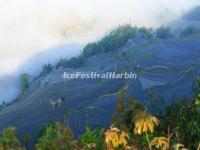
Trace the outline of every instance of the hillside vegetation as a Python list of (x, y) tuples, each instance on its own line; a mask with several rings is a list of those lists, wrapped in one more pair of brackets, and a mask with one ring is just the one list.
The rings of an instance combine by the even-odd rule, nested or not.
[[(162, 150), (168, 150), (172, 149), (177, 150), (194, 150), (199, 150), (200, 142), (200, 95), (197, 96), (195, 100), (189, 101), (181, 101), (173, 104), (167, 107), (164, 115), (156, 114), (152, 115), (144, 109), (144, 107), (136, 100), (126, 93), (122, 88), (116, 96), (116, 111), (113, 116), (112, 122), (109, 129), (101, 128), (91, 130), (87, 126), (86, 132), (77, 139), (73, 138), (73, 132), (66, 126), (65, 122), (51, 122), (44, 126), (38, 133), (38, 135), (34, 145), (34, 150), (143, 150), (147, 149), (151, 150), (155, 149)], [(24, 135), (22, 141), (19, 140), (16, 135), (16, 128), (10, 126), (0, 133), (0, 150), (18, 150), (33, 149), (33, 147), (29, 147), (28, 143), (31, 137), (30, 135)]]
[[(199, 150), (200, 144), (200, 81), (195, 81), (199, 77), (200, 67), (200, 41), (200, 28), (197, 26), (189, 26), (180, 31), (174, 32), (168, 27), (161, 27), (156, 30), (144, 28), (133, 27), (130, 25), (123, 25), (112, 31), (99, 41), (86, 45), (80, 56), (69, 58), (63, 58), (55, 64), (48, 64), (43, 66), (40, 75), (30, 82), (28, 74), (22, 74), (21, 79), (21, 85), (23, 92), (16, 100), (8, 104), (2, 103), (0, 111), (0, 127), (1, 131), (0, 136), (0, 150), (22, 150), (26, 149), (45, 150), (155, 150), (153, 149), (169, 150), (173, 149), (178, 150)], [(130, 71), (134, 71), (141, 76), (136, 81), (125, 80), (62, 80), (61, 76), (64, 71), (74, 72), (80, 69), (87, 72), (93, 70), (101, 72), (116, 70), (117, 72)]]

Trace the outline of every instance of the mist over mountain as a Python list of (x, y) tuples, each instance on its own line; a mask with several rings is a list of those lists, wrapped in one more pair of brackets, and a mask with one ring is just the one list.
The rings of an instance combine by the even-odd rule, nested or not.
[[(112, 31), (101, 39), (95, 42), (87, 44), (83, 49), (81, 54), (70, 59), (61, 59), (49, 69), (45, 72), (36, 77), (24, 91), (16, 100), (10, 103), (2, 105), (0, 111), (0, 120), (4, 120), (0, 124), (0, 130), (11, 125), (17, 127), (20, 137), (25, 133), (31, 134), (34, 140), (36, 137), (36, 132), (45, 124), (50, 121), (61, 122), (66, 121), (66, 124), (73, 130), (74, 136), (81, 135), (85, 130), (86, 125), (93, 129), (102, 125), (108, 127), (111, 121), (116, 105), (116, 95), (120, 90), (124, 90), (130, 95), (141, 102), (146, 109), (152, 113), (156, 111), (163, 112), (165, 107), (182, 99), (189, 101), (194, 98), (195, 94), (199, 90), (196, 84), (197, 79), (200, 75), (200, 30), (194, 26), (189, 30), (181, 29), (179, 33), (172, 32), (170, 27), (162, 27), (153, 30), (148, 28), (135, 27), (130, 25), (122, 25)], [(112, 80), (106, 79), (63, 79), (63, 73), (86, 72), (97, 72), (101, 73), (113, 71), (120, 73), (127, 72), (135, 72), (138, 76), (137, 80), (121, 79)], [(52, 111), (53, 106), (58, 106), (57, 111)], [(200, 12), (195, 10), (195, 14)]]
[(199, 15), (200, 11), (200, 6), (198, 6), (194, 7), (193, 9), (191, 9), (186, 13), (178, 19), (177, 20), (177, 21), (172, 22), (171, 27), (176, 30), (177, 30), (185, 28), (189, 26), (200, 26), (200, 19)]
[[(2, 21), (0, 28), (1, 33), (0, 38), (0, 80), (2, 84), (0, 86), (0, 102), (5, 101), (11, 101), (20, 92), (18, 79), (21, 73), (29, 73), (31, 77), (35, 76), (39, 71), (42, 65), (49, 62), (55, 62), (59, 58), (67, 56), (68, 57), (75, 53), (78, 54), (82, 47), (79, 50), (75, 44), (74, 48), (71, 46), (65, 46), (69, 48), (63, 51), (67, 53), (63, 53), (55, 48), (50, 56), (48, 50), (54, 47), (58, 47), (67, 43), (77, 43), (77, 45), (83, 45), (86, 43), (93, 41), (98, 40), (114, 28), (120, 24), (129, 23), (133, 25), (151, 27), (158, 27), (162, 25), (167, 25), (169, 24), (178, 18), (184, 13), (198, 4), (198, 0), (180, 0), (176, 1), (170, 0), (169, 1), (153, 0), (143, 2), (137, 0), (113, 1), (115, 0), (97, 2), (90, 0), (83, 1), (79, 0), (75, 2), (63, 0), (56, 2), (52, 0), (48, 1), (42, 1), (39, 7), (35, 0), (31, 0), (27, 1), (23, 0), (19, 2), (12, 0), (8, 1), (1, 1), (0, 7), (1, 11), (0, 18)], [(48, 53), (43, 55), (47, 57), (34, 56), (44, 52)], [(30, 65), (32, 69), (27, 69)]]
[(190, 11), (190, 12), (183, 16), (184, 21), (185, 20), (192, 21), (200, 21), (200, 15), (199, 17), (200, 11), (200, 6), (198, 6), (196, 7)]
[(5, 102), (11, 101), (17, 97), (21, 92), (20, 77), (21, 74), (25, 73), (29, 74), (30, 80), (30, 81), (34, 79), (37, 75), (39, 75), (42, 69), (42, 66), (49, 63), (54, 64), (59, 60), (62, 58), (69, 58), (77, 55), (81, 53), (81, 50), (84, 44), (80, 44), (76, 43), (78, 44), (67, 44), (48, 49), (36, 55), (29, 58), (20, 65), (13, 73), (6, 74), (0, 75), (0, 83), (1, 81), (0, 88), (0, 103)]

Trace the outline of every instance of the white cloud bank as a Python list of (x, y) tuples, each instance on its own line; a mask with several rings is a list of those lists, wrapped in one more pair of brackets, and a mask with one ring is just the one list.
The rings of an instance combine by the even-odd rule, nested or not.
[[(179, 17), (189, 9), (199, 4), (199, 0), (0, 0), (0, 75), (11, 74), (18, 70), (18, 67), (27, 59), (38, 53), (55, 46), (71, 43), (86, 43), (100, 37), (112, 28), (120, 24), (129, 23), (140, 26), (146, 26), (155, 27), (169, 23)], [(0, 95), (2, 89), (5, 89), (5, 84), (0, 87)], [(11, 85), (10, 81), (7, 85), (7, 87)], [(70, 49), (69, 52), (64, 54), (71, 54)], [(45, 61), (49, 61), (50, 57)], [(1, 100), (1, 94), (0, 96), (0, 102)]]

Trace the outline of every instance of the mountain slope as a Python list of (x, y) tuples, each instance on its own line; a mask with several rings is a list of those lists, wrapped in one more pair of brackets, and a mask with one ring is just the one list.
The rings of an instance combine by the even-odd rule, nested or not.
[[(20, 96), (18, 101), (5, 108), (0, 111), (0, 129), (10, 126), (14, 126), (18, 128), (18, 133), (22, 135), (29, 132), (34, 137), (36, 132), (43, 125), (49, 121), (63, 121), (72, 129), (74, 134), (77, 135), (83, 133), (86, 126), (96, 127), (100, 125), (108, 126), (115, 109), (115, 94), (121, 89), (126, 87), (127, 92), (135, 98), (140, 100), (151, 112), (156, 108), (162, 109), (165, 106), (181, 98), (190, 98), (194, 96), (193, 88), (194, 89), (196, 80), (200, 72), (200, 39), (194, 39), (190, 38), (180, 39), (175, 38), (162, 40), (156, 39), (152, 39), (143, 34), (139, 34), (134, 37), (129, 39), (123, 47), (118, 50), (97, 54), (87, 58), (83, 66), (75, 69), (71, 68), (59, 68), (48, 74), (39, 77), (32, 82), (28, 90), (24, 94)], [(62, 77), (64, 72), (92, 72), (90, 71), (101, 72), (114, 71), (119, 72), (133, 72), (138, 74), (138, 78), (135, 80), (115, 79), (117, 80), (99, 79), (63, 79)], [(55, 103), (59, 105), (58, 109), (53, 110), (53, 108)]]

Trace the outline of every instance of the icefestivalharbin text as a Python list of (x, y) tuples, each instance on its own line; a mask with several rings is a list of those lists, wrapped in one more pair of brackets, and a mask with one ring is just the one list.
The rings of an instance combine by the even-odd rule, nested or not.
[(65, 72), (63, 74), (63, 78), (66, 79), (137, 79), (137, 74), (130, 72), (125, 72), (121, 73), (111, 72), (100, 73), (94, 72), (75, 72), (71, 73)]

